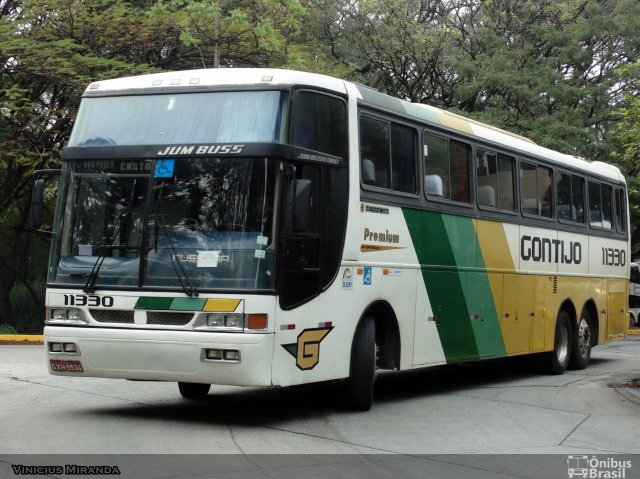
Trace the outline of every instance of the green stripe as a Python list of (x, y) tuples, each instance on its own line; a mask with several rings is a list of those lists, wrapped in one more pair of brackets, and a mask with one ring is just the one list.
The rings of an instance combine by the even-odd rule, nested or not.
[[(487, 275), (484, 271), (484, 264), (472, 219), (433, 212), (403, 209), (404, 214), (421, 267), (423, 277), (434, 315), (439, 318), (437, 329), (446, 359), (451, 362), (489, 357), (502, 356), (506, 354), (496, 311)], [(479, 315), (479, 319), (471, 319), (471, 315)]]
[(200, 311), (203, 309), (207, 299), (193, 298), (174, 298), (170, 308), (171, 310), (192, 311)]
[(154, 310), (166, 310), (170, 309), (173, 298), (161, 297), (140, 297), (135, 305), (135, 309)]
[[(464, 293), (464, 297), (470, 318), (477, 315), (478, 319), (470, 319), (476, 344), (478, 356), (482, 358), (504, 356), (506, 353), (495, 305), (487, 273), (485, 272), (485, 266), (476, 232), (471, 219), (448, 215), (441, 215), (448, 236), (459, 272)], [(472, 271), (460, 271), (461, 268), (466, 268)]]
[(152, 310), (169, 310), (192, 311), (201, 311), (203, 308), (207, 300), (199, 298), (184, 298), (162, 297), (140, 297), (135, 305), (135, 309)]

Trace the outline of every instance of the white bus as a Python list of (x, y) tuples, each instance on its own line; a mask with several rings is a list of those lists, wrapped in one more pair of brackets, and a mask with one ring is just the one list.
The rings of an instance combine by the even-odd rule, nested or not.
[(85, 93), (63, 160), (47, 284), (45, 340), (50, 374), (177, 382), (184, 398), (206, 397), (211, 385), (284, 386), (345, 378), (346, 402), (356, 409), (370, 409), (376, 369), (398, 370), (536, 353), (553, 374), (588, 365), (592, 346), (624, 337), (628, 323), (629, 233), (625, 179), (617, 168), (544, 149), (525, 138), (424, 105), (407, 103), (357, 84), (325, 76), (284, 70), (220, 69), (155, 74), (90, 83)]

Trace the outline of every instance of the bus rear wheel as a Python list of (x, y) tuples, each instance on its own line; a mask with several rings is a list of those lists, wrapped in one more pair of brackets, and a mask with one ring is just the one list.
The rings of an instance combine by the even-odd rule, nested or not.
[(373, 388), (375, 377), (376, 345), (375, 344), (375, 325), (373, 318), (367, 317), (358, 326), (355, 334), (351, 353), (350, 370), (350, 374), (345, 386), (346, 392), (346, 401), (350, 409), (361, 411), (367, 411), (371, 408), (373, 400)]
[(573, 340), (570, 364), (568, 365), (573, 369), (584, 369), (589, 363), (590, 359), (592, 342), (591, 325), (589, 314), (585, 311), (583, 313), (579, 322), (573, 333)]
[(211, 385), (209, 384), (193, 383), (183, 382), (179, 382), (178, 385), (180, 393), (184, 399), (202, 399), (206, 397), (210, 389)]
[(564, 373), (569, 364), (572, 353), (572, 334), (571, 321), (568, 313), (564, 311), (560, 311), (556, 323), (554, 345), (554, 349), (546, 354), (546, 369), (549, 374), (559, 375)]

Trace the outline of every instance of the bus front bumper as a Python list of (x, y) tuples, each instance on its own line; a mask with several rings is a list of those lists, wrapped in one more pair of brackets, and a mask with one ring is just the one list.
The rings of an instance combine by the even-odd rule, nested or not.
[(48, 368), (51, 375), (58, 375), (201, 383), (226, 385), (271, 386), (271, 369), (274, 335), (270, 333), (221, 333), (186, 331), (125, 329), (84, 327), (46, 326), (44, 333)]

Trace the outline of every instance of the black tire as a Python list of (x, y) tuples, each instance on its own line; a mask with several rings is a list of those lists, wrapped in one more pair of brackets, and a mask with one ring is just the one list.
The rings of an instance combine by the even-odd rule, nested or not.
[(585, 369), (590, 361), (592, 342), (592, 333), (591, 320), (588, 312), (584, 310), (577, 325), (574, 329), (572, 337), (573, 337), (572, 345), (571, 358), (569, 365), (570, 368), (578, 370)]
[(210, 384), (179, 382), (178, 385), (180, 393), (184, 399), (202, 399), (207, 396), (211, 386)]
[(350, 365), (350, 375), (346, 382), (346, 401), (349, 408), (354, 410), (363, 411), (367, 411), (371, 408), (373, 400), (373, 388), (375, 377), (375, 362), (376, 358), (375, 335), (375, 324), (372, 318), (365, 318), (357, 327), (352, 346)]
[(564, 311), (560, 311), (556, 323), (554, 343), (554, 349), (545, 354), (546, 363), (545, 368), (549, 374), (558, 375), (563, 374), (569, 364), (571, 358), (572, 342), (572, 334), (571, 321), (569, 315)]

